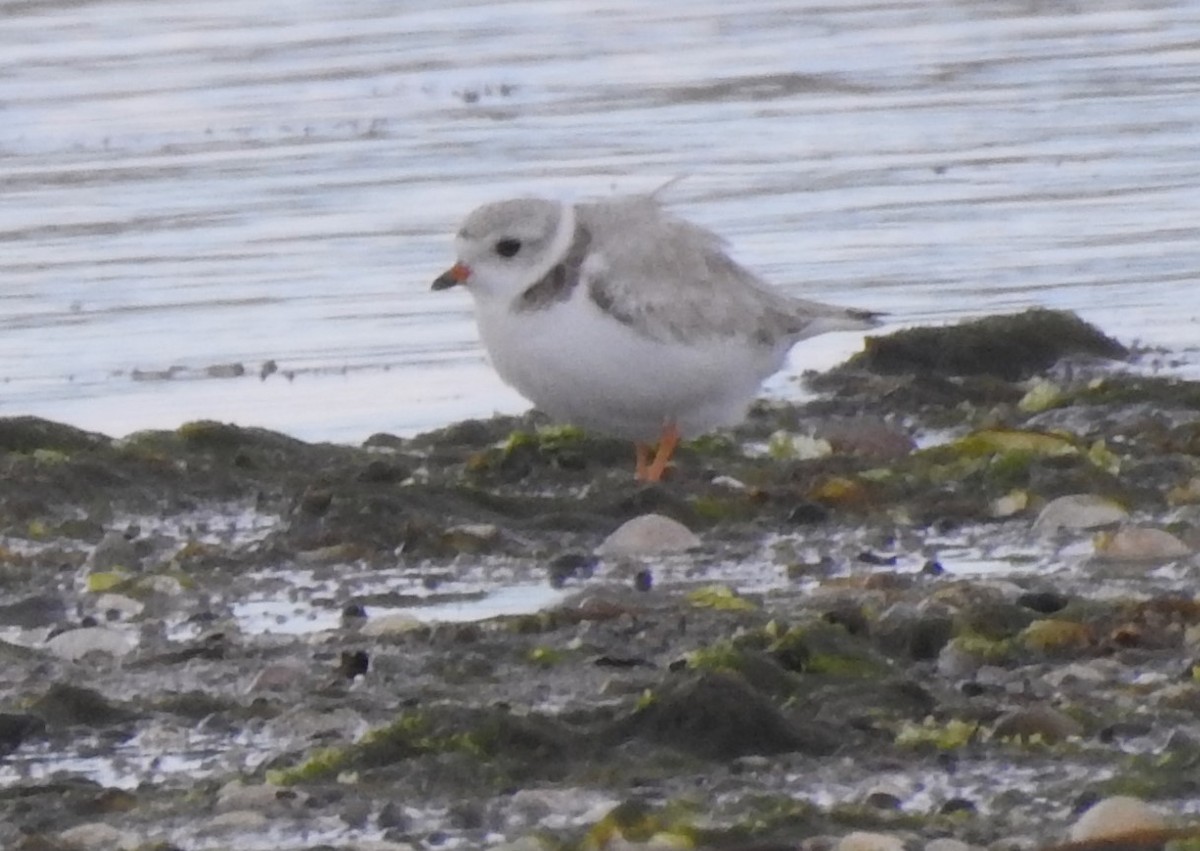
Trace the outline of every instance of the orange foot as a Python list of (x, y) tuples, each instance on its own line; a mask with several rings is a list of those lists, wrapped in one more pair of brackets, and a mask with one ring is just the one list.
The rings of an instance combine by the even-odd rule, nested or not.
[(640, 442), (635, 443), (636, 461), (635, 478), (640, 481), (656, 482), (662, 479), (670, 459), (680, 442), (681, 436), (674, 422), (668, 419), (664, 424), (657, 448), (652, 454), (650, 445)]

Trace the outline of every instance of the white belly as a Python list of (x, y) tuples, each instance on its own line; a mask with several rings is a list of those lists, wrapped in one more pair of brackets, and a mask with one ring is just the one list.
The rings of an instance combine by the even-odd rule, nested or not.
[(507, 305), (477, 305), (477, 318), (483, 342), (499, 375), (552, 418), (593, 431), (636, 440), (655, 441), (667, 419), (675, 422), (684, 437), (694, 437), (716, 428), (740, 423), (764, 379), (781, 368), (788, 346), (764, 347), (748, 340), (716, 339), (694, 344), (652, 341), (600, 311), (581, 287), (570, 300), (529, 312), (511, 313)]

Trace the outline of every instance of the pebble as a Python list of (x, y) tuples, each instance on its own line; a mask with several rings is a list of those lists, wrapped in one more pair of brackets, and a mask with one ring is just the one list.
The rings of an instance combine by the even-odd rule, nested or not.
[(137, 642), (134, 635), (120, 630), (99, 626), (74, 629), (60, 633), (47, 641), (46, 646), (49, 651), (60, 658), (70, 661), (76, 661), (91, 653), (96, 653), (119, 657), (125, 656), (135, 648)]
[(904, 844), (901, 839), (894, 835), (863, 831), (856, 831), (845, 835), (840, 839), (835, 847), (835, 851), (904, 851)]
[(621, 525), (600, 544), (596, 551), (599, 555), (619, 557), (682, 552), (701, 546), (700, 538), (680, 523), (668, 517), (651, 513), (634, 518)]
[(1077, 530), (1090, 530), (1121, 522), (1128, 518), (1128, 512), (1121, 506), (1112, 500), (1095, 494), (1074, 494), (1055, 498), (1044, 507), (1034, 522), (1033, 530), (1042, 534), (1052, 534), (1062, 529)]
[(421, 626), (421, 620), (410, 614), (397, 612), (369, 618), (359, 631), (362, 636), (382, 636), (403, 634), (411, 632)]
[(144, 611), (145, 605), (139, 601), (125, 595), (107, 592), (99, 595), (96, 599), (94, 605), (95, 610), (102, 613), (115, 612), (119, 613), (122, 618), (129, 619), (136, 617)]
[(251, 693), (267, 691), (285, 691), (306, 680), (308, 671), (297, 664), (278, 663), (268, 665), (261, 669), (249, 686), (247, 690)]
[(924, 851), (974, 851), (975, 847), (959, 840), (947, 837), (932, 840), (924, 845)]
[(999, 738), (1015, 737), (1025, 739), (1040, 737), (1043, 742), (1052, 743), (1083, 734), (1083, 726), (1066, 714), (1049, 706), (1031, 706), (1007, 713), (998, 719), (993, 730), (993, 735)]
[(263, 831), (269, 823), (268, 817), (262, 813), (254, 810), (232, 810), (211, 816), (205, 820), (202, 834), (209, 835), (232, 833), (257, 833)]
[(256, 784), (246, 784), (239, 780), (233, 780), (221, 787), (217, 793), (215, 808), (218, 813), (250, 811), (273, 811), (280, 812), (301, 806), (308, 797), (299, 791), (268, 783)]
[(911, 790), (904, 785), (891, 779), (886, 779), (876, 782), (867, 788), (863, 796), (863, 803), (876, 809), (897, 810), (901, 808), (904, 801), (911, 797)]
[(1167, 826), (1166, 820), (1160, 812), (1140, 799), (1128, 796), (1114, 796), (1100, 800), (1080, 816), (1070, 830), (1069, 839), (1074, 842), (1108, 839), (1134, 832), (1160, 830)]
[(1160, 562), (1186, 557), (1192, 554), (1192, 550), (1173, 534), (1160, 529), (1133, 526), (1120, 529), (1115, 532), (1104, 532), (1097, 535), (1093, 543), (1096, 557), (1109, 561), (1132, 562)]
[(98, 851), (133, 851), (141, 846), (140, 840), (128, 833), (101, 822), (92, 822), (78, 825), (61, 832), (58, 836), (65, 846), (83, 851), (94, 849)]

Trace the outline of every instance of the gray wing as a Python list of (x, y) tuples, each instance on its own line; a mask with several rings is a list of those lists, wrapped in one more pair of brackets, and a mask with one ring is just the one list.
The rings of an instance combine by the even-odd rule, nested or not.
[(669, 214), (650, 196), (634, 197), (577, 206), (578, 221), (591, 234), (591, 251), (598, 256), (581, 269), (590, 299), (609, 315), (652, 339), (688, 342), (711, 337), (736, 337), (755, 340), (768, 348), (830, 331), (865, 329), (875, 324), (871, 314), (798, 299), (776, 291), (727, 256), (723, 241), (714, 233)]

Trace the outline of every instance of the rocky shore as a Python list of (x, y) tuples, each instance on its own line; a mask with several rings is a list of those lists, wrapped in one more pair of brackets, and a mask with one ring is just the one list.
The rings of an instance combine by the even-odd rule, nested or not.
[[(1159, 375), (1160, 352), (1135, 352), (1069, 314), (1038, 311), (873, 339), (851, 363), (806, 380), (815, 397), (802, 405), (760, 404), (741, 429), (687, 443), (664, 484), (635, 484), (630, 447), (526, 416), (466, 422), (409, 440), (377, 434), (360, 447), (304, 443), (281, 434), (203, 421), (117, 440), (34, 418), (0, 419), (0, 655), (0, 847), (33, 849), (796, 848), (856, 851), (999, 849), (1195, 846), (1188, 824), (1200, 809), (1200, 384)], [(551, 602), (492, 617), (470, 616), (513, 587)], [(1142, 810), (1114, 809), (1116, 827), (1079, 829), (1092, 802), (1115, 798)]]

